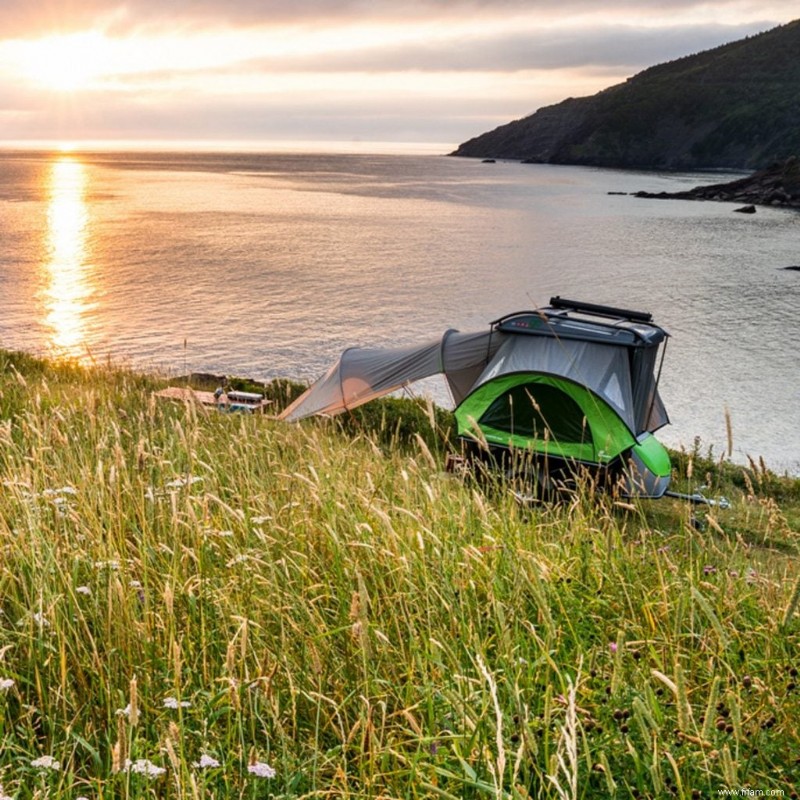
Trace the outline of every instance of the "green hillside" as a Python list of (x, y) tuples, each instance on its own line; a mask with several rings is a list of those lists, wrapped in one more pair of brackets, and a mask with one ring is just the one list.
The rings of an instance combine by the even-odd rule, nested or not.
[[(777, 477), (755, 462), (745, 469), (695, 452), (675, 453), (675, 488), (727, 495), (732, 506), (699, 511), (676, 500), (617, 502), (583, 487), (556, 505), (520, 506), (505, 483), (444, 472), (445, 441), (402, 436), (403, 426), (387, 409), (413, 410), (411, 400), (366, 406), (360, 420), (309, 420), (299, 425), (154, 399), (155, 379), (112, 369), (87, 369), (0, 351), (0, 796), (20, 800), (390, 800), (509, 800), (713, 798), (738, 788), (789, 798), (800, 783), (798, 648), (800, 644), (800, 481)], [(431, 435), (433, 418), (416, 412), (418, 433)], [(271, 395), (279, 406), (289, 387)]]
[(588, 98), (568, 99), (461, 144), (453, 155), (529, 160), (534, 162), (648, 168), (760, 168), (800, 152), (800, 19), (770, 31), (710, 50), (650, 68), (624, 82)]

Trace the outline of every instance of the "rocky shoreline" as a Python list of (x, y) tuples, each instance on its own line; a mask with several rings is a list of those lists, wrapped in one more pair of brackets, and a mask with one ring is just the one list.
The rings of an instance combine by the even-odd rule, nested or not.
[(746, 213), (755, 213), (755, 206), (767, 206), (800, 209), (800, 158), (793, 156), (786, 161), (756, 172), (751, 176), (730, 182), (697, 187), (690, 190), (678, 192), (660, 192), (654, 193), (643, 191), (636, 192), (634, 196), (651, 199), (709, 200), (723, 202), (733, 202), (747, 205), (734, 210)]

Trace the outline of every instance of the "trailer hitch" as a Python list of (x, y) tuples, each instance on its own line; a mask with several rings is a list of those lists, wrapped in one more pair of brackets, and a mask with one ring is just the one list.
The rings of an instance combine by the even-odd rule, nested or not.
[(696, 505), (705, 505), (711, 507), (717, 507), (723, 510), (730, 508), (731, 504), (727, 498), (722, 497), (717, 500), (706, 497), (699, 493), (689, 494), (672, 491), (665, 491), (664, 496), (689, 502)]

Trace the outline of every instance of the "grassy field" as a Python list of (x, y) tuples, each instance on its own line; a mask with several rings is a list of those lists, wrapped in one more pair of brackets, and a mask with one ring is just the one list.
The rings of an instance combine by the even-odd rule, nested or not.
[(111, 370), (86, 371), (0, 351), (0, 798), (696, 798), (744, 788), (789, 798), (800, 783), (799, 600), (800, 482), (684, 454), (676, 456), (676, 484), (690, 489), (703, 482), (732, 499), (732, 508), (705, 513), (701, 531), (690, 507), (670, 501), (629, 504), (578, 492), (557, 506), (520, 507), (502, 484), (483, 485), (442, 471), (445, 448), (420, 413), (422, 440), (361, 417), (345, 430), (331, 421), (289, 426), (258, 416), (232, 415), (155, 401), (153, 379)]

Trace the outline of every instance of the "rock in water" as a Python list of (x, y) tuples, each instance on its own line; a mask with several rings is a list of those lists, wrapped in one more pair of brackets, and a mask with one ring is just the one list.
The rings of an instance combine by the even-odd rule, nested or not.
[(734, 209), (742, 213), (755, 213), (755, 205), (800, 209), (800, 158), (793, 156), (784, 162), (776, 163), (766, 169), (758, 171), (747, 177), (727, 183), (702, 186), (690, 190), (671, 193), (663, 192), (654, 193), (642, 191), (636, 192), (635, 197), (699, 200), (746, 203), (746, 206)]

